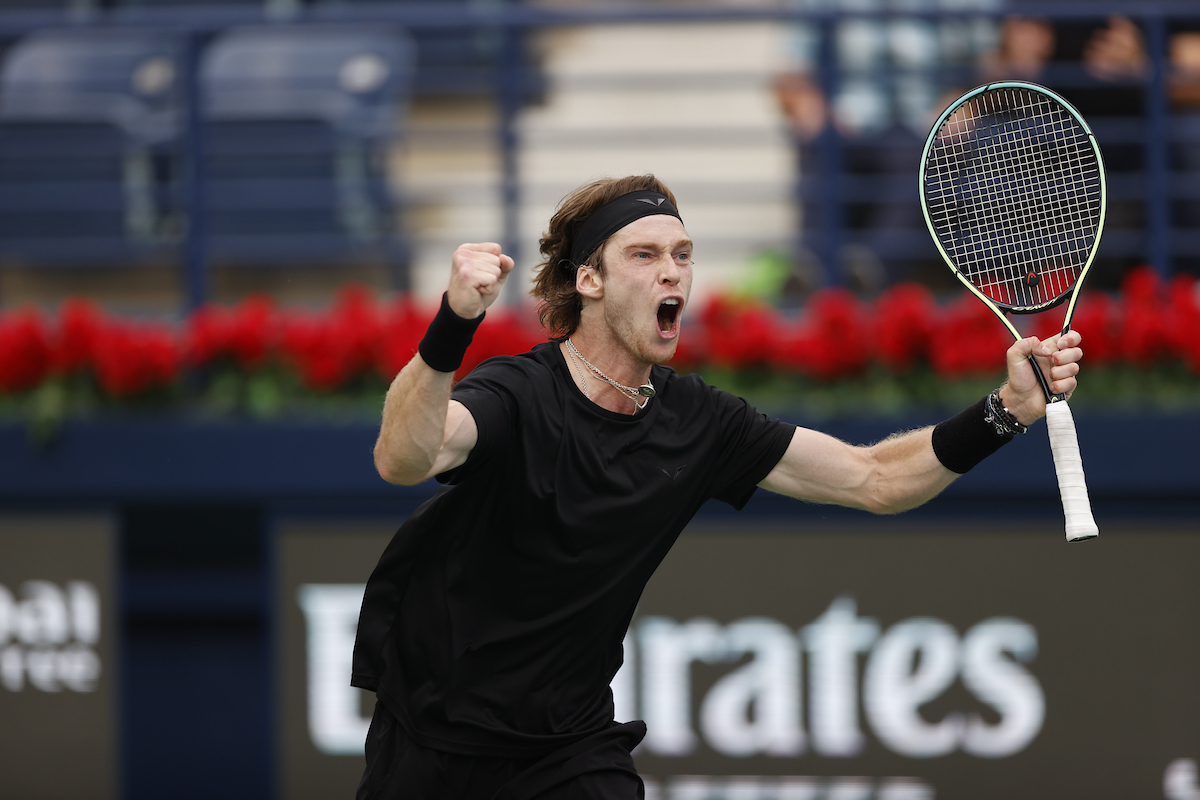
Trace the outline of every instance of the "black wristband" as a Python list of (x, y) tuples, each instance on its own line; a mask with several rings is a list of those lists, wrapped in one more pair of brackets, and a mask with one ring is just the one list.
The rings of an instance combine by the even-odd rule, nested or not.
[(932, 444), (936, 457), (948, 469), (959, 474), (964, 474), (1012, 439), (1013, 435), (1001, 435), (986, 418), (988, 397), (984, 396), (982, 400), (955, 416), (935, 426), (932, 435)]
[(418, 347), (418, 351), (427, 365), (439, 372), (455, 372), (461, 365), (466, 351), (472, 341), (475, 331), (486, 316), (486, 312), (475, 319), (463, 319), (450, 307), (447, 294), (444, 292), (439, 310), (432, 321)]

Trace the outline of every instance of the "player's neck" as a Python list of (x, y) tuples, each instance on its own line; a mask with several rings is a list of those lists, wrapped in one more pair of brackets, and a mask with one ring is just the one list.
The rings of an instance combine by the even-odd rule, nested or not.
[(606, 329), (599, 331), (582, 326), (570, 338), (573, 344), (589, 363), (615, 380), (625, 385), (636, 386), (646, 382), (649, 378), (652, 364), (640, 358), (616, 336)]
[(631, 398), (630, 394), (604, 380), (605, 376), (626, 387), (634, 389), (650, 383), (651, 365), (640, 361), (619, 344), (578, 331), (559, 347), (577, 385), (596, 405), (618, 413), (633, 414), (644, 408), (646, 399), (643, 395)]

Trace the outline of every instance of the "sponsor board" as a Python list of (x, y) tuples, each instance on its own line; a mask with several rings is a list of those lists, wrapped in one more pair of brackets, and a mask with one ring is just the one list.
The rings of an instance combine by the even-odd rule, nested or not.
[(0, 515), (0, 751), (4, 765), (0, 772), (0, 797), (65, 797), (102, 800), (116, 796), (117, 773), (116, 674), (113, 640), (113, 530), (108, 518), (20, 515)]
[(352, 796), (363, 771), (363, 747), (374, 703), (374, 694), (350, 687), (351, 655), (364, 585), (396, 526), (392, 521), (353, 521), (342, 523), (284, 522), (277, 526), (275, 615), (278, 634), (278, 734), (280, 795), (287, 800), (312, 800)]
[[(931, 800), (935, 798), (1154, 798), (1200, 800), (1195, 767), (1200, 748), (1200, 588), (1200, 531), (1106, 531), (1099, 541), (1067, 546), (1054, 529), (1014, 535), (966, 523), (930, 529), (808, 531), (756, 526), (689, 529), (650, 583), (625, 640), (626, 663), (612, 683), (618, 719), (645, 718), (649, 733), (635, 755), (650, 797), (662, 800)], [(286, 533), (280, 546), (286, 573), (279, 595), (285, 621), (284, 672), (291, 670), (290, 719), (304, 730), (290, 763), (308, 771), (306, 779), (284, 777), (290, 798), (346, 789), (357, 782), (372, 698), (348, 686), (351, 649), (364, 580), (389, 537), (353, 529)], [(339, 775), (318, 792), (316, 774)]]

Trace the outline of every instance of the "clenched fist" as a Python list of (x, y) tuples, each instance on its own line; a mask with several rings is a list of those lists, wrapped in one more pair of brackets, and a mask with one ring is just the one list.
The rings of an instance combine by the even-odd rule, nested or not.
[(1046, 414), (1045, 395), (1029, 361), (1030, 356), (1034, 357), (1047, 380), (1051, 392), (1065, 394), (1068, 399), (1076, 387), (1080, 361), (1083, 356), (1080, 334), (1073, 330), (1064, 335), (1053, 336), (1041, 341), (1032, 336), (1015, 342), (1007, 352), (1008, 382), (1000, 391), (1005, 407), (1023, 424), (1028, 425)]
[(453, 254), (450, 280), (447, 292), (449, 305), (457, 315), (466, 319), (478, 318), (495, 300), (508, 275), (514, 267), (514, 260), (501, 252), (501, 246), (496, 243), (467, 243), (459, 246)]

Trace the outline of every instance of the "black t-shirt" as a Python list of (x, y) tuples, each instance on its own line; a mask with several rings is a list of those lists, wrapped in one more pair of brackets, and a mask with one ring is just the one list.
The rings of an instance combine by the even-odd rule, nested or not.
[(487, 360), (455, 387), (452, 395), (471, 412), (478, 430), (478, 441), (464, 465), (437, 477), (446, 485), (406, 521), (389, 544), (367, 585), (354, 653), (353, 685), (374, 691), (419, 744), (439, 750), (481, 756), (536, 757), (612, 724), (614, 711), (609, 684), (622, 662), (622, 640), (646, 582), (701, 504), (714, 496), (740, 509), (785, 452), (795, 427), (759, 414), (743, 400), (662, 366), (652, 368), (657, 395), (636, 416), (614, 413), (594, 405), (577, 389), (557, 344), (545, 343), (522, 355)]

